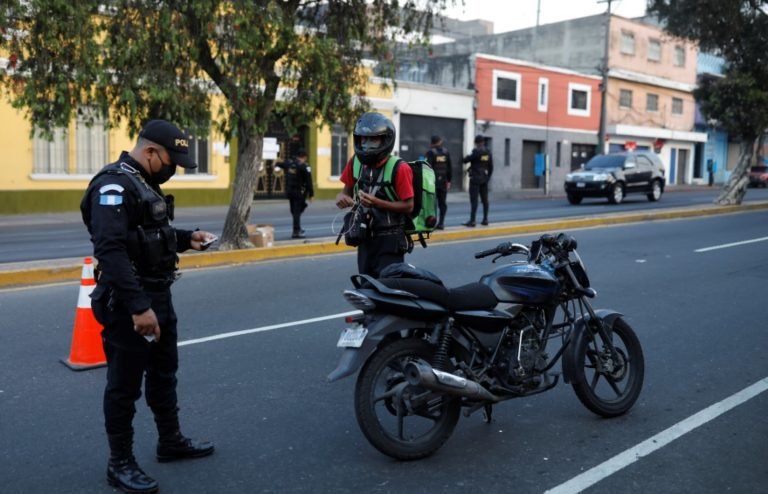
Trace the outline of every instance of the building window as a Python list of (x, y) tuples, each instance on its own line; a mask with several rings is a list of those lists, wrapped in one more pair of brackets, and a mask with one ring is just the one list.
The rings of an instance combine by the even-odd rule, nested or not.
[(674, 65), (678, 67), (685, 67), (685, 48), (677, 44), (674, 49)]
[(56, 128), (53, 131), (52, 141), (36, 135), (33, 140), (33, 172), (41, 174), (68, 174), (69, 136), (67, 128)]
[(210, 174), (209, 163), (208, 139), (199, 137), (191, 137), (189, 143), (189, 151), (195, 163), (197, 163), (197, 168), (191, 169), (184, 169), (184, 175), (199, 174)]
[(621, 108), (632, 109), (632, 91), (625, 89), (620, 89), (619, 100), (619, 107)]
[(648, 55), (647, 57), (649, 61), (657, 62), (661, 62), (661, 42), (657, 39), (649, 39), (648, 50)]
[(343, 170), (348, 160), (348, 134), (342, 125), (337, 124), (332, 127), (331, 152), (331, 174), (334, 176), (341, 176)]
[(538, 110), (541, 112), (546, 112), (548, 108), (548, 86), (549, 82), (547, 78), (540, 78), (539, 81)]
[(573, 83), (569, 83), (569, 99), (568, 114), (576, 116), (590, 116), (591, 100), (591, 86)]
[(495, 70), (493, 72), (493, 99), (492, 104), (496, 106), (500, 106), (516, 108), (520, 108), (520, 104), (521, 96), (520, 92), (521, 84), (521, 74)]
[(621, 31), (621, 53), (628, 55), (635, 55), (635, 38), (633, 33), (628, 31)]
[(672, 114), (677, 115), (682, 115), (683, 113), (683, 100), (680, 98), (674, 98), (673, 96), (672, 101)]
[(659, 98), (658, 95), (649, 93), (647, 96), (646, 106), (646, 110), (650, 112), (657, 112), (658, 110), (658, 102)]
[[(108, 145), (108, 132), (104, 120), (100, 118), (96, 118), (86, 115), (79, 115), (76, 121), (76, 163), (75, 165), (77, 174), (94, 174), (100, 170), (103, 166), (109, 162)], [(88, 122), (91, 122), (89, 127)]]

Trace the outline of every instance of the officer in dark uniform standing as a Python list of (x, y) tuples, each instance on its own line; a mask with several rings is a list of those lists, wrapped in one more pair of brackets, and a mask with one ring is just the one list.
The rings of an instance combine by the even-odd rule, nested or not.
[(439, 221), (435, 229), (444, 229), (444, 222), (447, 210), (447, 205), (446, 200), (447, 196), (447, 192), (450, 188), (452, 177), (452, 165), (450, 155), (448, 151), (443, 145), (443, 139), (437, 135), (431, 136), (431, 148), (426, 154), (426, 159), (433, 169), (435, 173), (436, 185), (436, 194), (438, 202), (439, 216)]
[(307, 206), (307, 199), (312, 199), (314, 194), (312, 182), (311, 170), (307, 160), (307, 153), (305, 149), (300, 148), (293, 159), (281, 163), (276, 165), (284, 170), (286, 196), (288, 197), (293, 221), (293, 229), (292, 238), (296, 239), (304, 238), (304, 230), (301, 229), (300, 220), (301, 215)]
[(153, 413), (158, 432), (157, 459), (162, 462), (210, 455), (214, 449), (212, 442), (189, 439), (180, 432), (176, 391), (178, 359), (177, 346), (177, 319), (172, 303), (170, 287), (177, 277), (178, 253), (189, 249), (204, 250), (217, 238), (209, 232), (180, 230), (173, 227), (173, 197), (164, 195), (159, 186), (174, 175), (177, 165), (186, 168), (197, 167), (189, 153), (189, 138), (176, 126), (166, 120), (151, 120), (142, 128), (135, 146), (130, 152), (123, 152), (117, 161), (104, 167), (92, 180), (81, 203), (82, 216), (90, 234), (97, 261), (97, 285), (91, 296), (94, 315), (104, 327), (102, 334), (107, 364), (107, 381), (103, 405), (110, 452), (107, 473), (108, 483), (126, 492), (149, 493), (158, 491), (158, 483), (143, 472), (134, 458), (132, 449), (135, 402), (140, 398), (142, 381), (147, 402)]
[(463, 158), (463, 163), (470, 163), (468, 171), (470, 178), (469, 192), (471, 208), (470, 220), (462, 225), (472, 227), (476, 227), (476, 214), (478, 203), (478, 194), (483, 202), (483, 216), (482, 225), (488, 225), (488, 211), (489, 207), (488, 196), (488, 183), (493, 172), (493, 161), (491, 152), (486, 148), (485, 139), (481, 134), (474, 138), (475, 146), (470, 155)]

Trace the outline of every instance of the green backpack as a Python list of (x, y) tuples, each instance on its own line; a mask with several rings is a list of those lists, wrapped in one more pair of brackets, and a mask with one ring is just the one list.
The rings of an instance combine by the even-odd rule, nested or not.
[[(396, 156), (391, 156), (385, 165), (383, 173), (379, 180), (384, 191), (390, 201), (398, 201), (392, 178), (398, 163), (404, 163), (411, 167), (413, 173), (414, 207), (408, 218), (409, 220), (405, 227), (405, 233), (411, 235), (418, 235), (421, 245), (426, 248), (425, 240), (434, 229), (437, 223), (437, 202), (436, 197), (435, 174), (431, 166), (425, 160), (418, 160), (407, 162)], [(360, 175), (362, 166), (356, 156), (353, 161), (353, 177), (357, 181)]]

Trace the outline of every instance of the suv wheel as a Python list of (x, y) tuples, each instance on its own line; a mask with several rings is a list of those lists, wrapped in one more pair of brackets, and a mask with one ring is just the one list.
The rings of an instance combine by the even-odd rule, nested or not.
[(647, 195), (648, 200), (653, 202), (659, 200), (662, 194), (662, 188), (660, 180), (654, 180), (651, 185), (651, 191)]
[(582, 197), (578, 195), (572, 194), (568, 193), (570, 194), (567, 194), (567, 199), (569, 203), (573, 205), (577, 205), (581, 203), (582, 201)]
[(608, 198), (609, 202), (615, 204), (620, 204), (623, 200), (625, 195), (623, 185), (620, 183), (614, 183), (610, 191), (610, 194)]

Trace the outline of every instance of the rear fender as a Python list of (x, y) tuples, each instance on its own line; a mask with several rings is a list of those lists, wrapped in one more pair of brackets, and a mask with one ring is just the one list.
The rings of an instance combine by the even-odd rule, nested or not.
[[(573, 383), (575, 376), (575, 372), (579, 364), (575, 354), (581, 343), (581, 340), (586, 337), (587, 322), (591, 316), (587, 315), (575, 321), (573, 330), (571, 332), (568, 346), (565, 350), (563, 356), (562, 365), (564, 381), (567, 383)], [(620, 318), (624, 314), (608, 309), (600, 309), (595, 311), (596, 316), (603, 321), (604, 326), (608, 329), (611, 330), (616, 319)]]
[(430, 324), (423, 322), (391, 315), (384, 315), (367, 326), (368, 332), (360, 348), (345, 348), (336, 369), (327, 376), (327, 382), (333, 382), (348, 376), (356, 372), (375, 350), (382, 341), (390, 335), (400, 332), (405, 337), (415, 329), (423, 328), (428, 330), (434, 327), (434, 323)]

